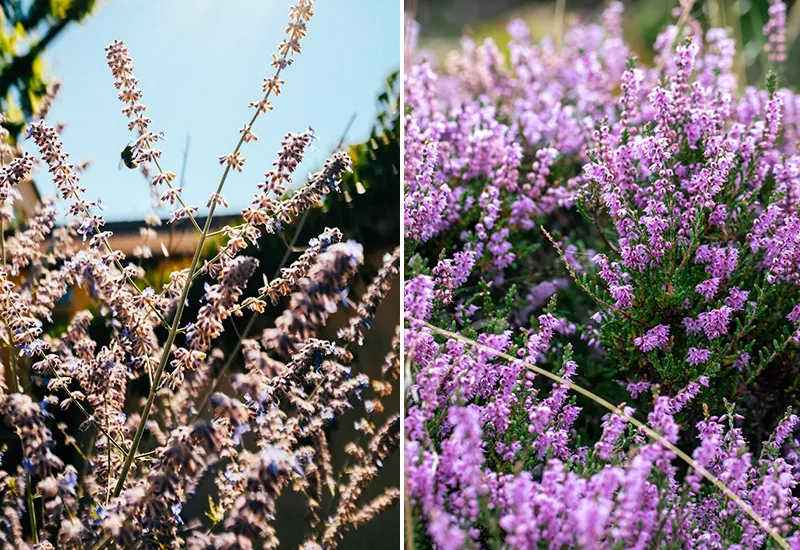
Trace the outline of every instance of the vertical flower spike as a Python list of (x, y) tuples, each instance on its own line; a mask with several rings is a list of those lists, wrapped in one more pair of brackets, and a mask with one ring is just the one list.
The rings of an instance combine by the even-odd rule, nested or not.
[(782, 0), (770, 0), (768, 11), (769, 20), (762, 30), (767, 39), (764, 47), (765, 51), (768, 55), (769, 62), (777, 66), (783, 65), (786, 61), (787, 54), (786, 37), (786, 21), (787, 8), (786, 3)]
[(357, 306), (357, 316), (351, 318), (349, 328), (340, 330), (339, 337), (349, 342), (353, 342), (363, 346), (364, 336), (370, 327), (379, 306), (390, 289), (392, 281), (399, 273), (400, 251), (397, 247), (392, 253), (384, 255), (383, 265)]
[(123, 41), (115, 40), (106, 49), (106, 57), (114, 79), (114, 86), (119, 92), (118, 96), (121, 102), (125, 104), (121, 112), (129, 119), (128, 129), (137, 135), (136, 143), (133, 145), (135, 162), (152, 162), (159, 159), (161, 155), (161, 151), (150, 146), (150, 142), (157, 141), (161, 136), (150, 131), (151, 119), (146, 116), (147, 107), (142, 101), (143, 93), (138, 86), (139, 80), (132, 74), (134, 69), (127, 45)]
[[(160, 389), (175, 339), (178, 332), (192, 282), (200, 272), (200, 260), (217, 206), (226, 204), (222, 192), (227, 178), (232, 168), (241, 172), (244, 161), (240, 151), (243, 142), (252, 140), (252, 128), (259, 114), (271, 108), (268, 99), (272, 93), (280, 94), (280, 83), (277, 79), (280, 74), (291, 62), (291, 57), (301, 51), (300, 40), (305, 34), (306, 24), (313, 15), (313, 0), (300, 0), (290, 11), (290, 23), (286, 30), (288, 38), (279, 45), (280, 57), (273, 53), (275, 77), (266, 87), (264, 99), (254, 104), (256, 111), (232, 152), (219, 158), (225, 168), (216, 189), (209, 201), (209, 210), (203, 229), (199, 227), (192, 215), (194, 208), (183, 205), (179, 194), (171, 194), (166, 198), (175, 198), (182, 206), (173, 213), (172, 221), (188, 216), (200, 233), (200, 238), (178, 298), (172, 322), (161, 356), (156, 366), (147, 370), (151, 380), (150, 391), (142, 411), (140, 423), (133, 437), (131, 448), (126, 454), (119, 478), (114, 488), (113, 495), (118, 498), (123, 490), (135, 459), (135, 455), (142, 440), (157, 393)], [(134, 117), (130, 124), (130, 129), (137, 128), (142, 132), (136, 146), (147, 144), (156, 136), (147, 130), (150, 121), (142, 115), (144, 110), (139, 102), (141, 93), (136, 86), (138, 81), (132, 76), (132, 66), (124, 44), (116, 42), (109, 47), (108, 57), (121, 98), (130, 108), (125, 110), (127, 115)], [(202, 318), (184, 328), (191, 346), (197, 351), (205, 352), (212, 340), (223, 331), (221, 321), (232, 304), (227, 303), (233, 298), (238, 298), (240, 291), (229, 297), (217, 296), (217, 289), (213, 289), (208, 303), (204, 306)], [(245, 267), (226, 256), (220, 266), (207, 266), (207, 271), (225, 276), (225, 268), (235, 265)], [(252, 272), (249, 268), (242, 271), (247, 277), (234, 276), (236, 280), (248, 278)], [(158, 166), (158, 154), (150, 154), (150, 159)], [(174, 384), (180, 383), (180, 373), (170, 381)], [(164, 178), (168, 186), (170, 177)], [(335, 172), (336, 166), (327, 170)]]
[(133, 63), (127, 46), (124, 41), (116, 40), (106, 48), (106, 57), (114, 79), (114, 86), (119, 92), (118, 96), (121, 102), (125, 104), (121, 111), (129, 120), (128, 129), (138, 135), (130, 147), (130, 159), (122, 159), (130, 168), (140, 167), (144, 176), (149, 178), (151, 173), (150, 164), (154, 164), (157, 171), (151, 178), (154, 193), (163, 207), (168, 201), (171, 205), (177, 201), (180, 205), (179, 213), (173, 220), (189, 217), (197, 231), (201, 229), (194, 219), (193, 214), (197, 211), (196, 207), (186, 205), (181, 198), (181, 189), (171, 185), (176, 177), (175, 173), (162, 170), (159, 161), (163, 152), (152, 145), (158, 141), (164, 139), (163, 134), (150, 131), (151, 119), (146, 116), (147, 107), (142, 101), (143, 93), (138, 86), (139, 82), (133, 73)]
[(33, 167), (34, 158), (25, 151), (20, 157), (15, 158), (8, 164), (0, 167), (0, 203), (7, 203), (10, 199), (15, 188), (25, 179), (29, 176)]

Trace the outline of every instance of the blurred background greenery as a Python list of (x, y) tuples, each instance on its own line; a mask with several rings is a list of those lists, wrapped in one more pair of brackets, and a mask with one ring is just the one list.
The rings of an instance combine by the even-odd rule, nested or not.
[[(458, 39), (466, 33), (479, 42), (490, 36), (503, 50), (509, 39), (505, 25), (514, 18), (521, 18), (530, 26), (533, 39), (538, 40), (563, 28), (571, 21), (595, 21), (607, 2), (600, 0), (560, 0), (553, 2), (530, 0), (407, 0), (406, 8), (420, 24), (420, 47), (431, 51), (436, 58), (442, 60), (450, 50), (458, 46)], [(699, 0), (694, 3), (691, 14), (707, 28), (712, 27), (729, 28), (737, 41), (738, 51), (736, 62), (744, 84), (759, 82), (763, 79), (768, 67), (763, 51), (764, 39), (762, 29), (767, 20), (768, 0)], [(678, 5), (677, 0), (635, 0), (622, 2), (625, 7), (623, 27), (625, 39), (639, 58), (645, 63), (653, 58), (652, 45), (661, 30), (676, 19), (672, 12)], [(800, 82), (800, 63), (794, 61), (800, 53), (800, 11), (797, 0), (788, 0), (787, 40), (789, 55), (782, 84), (796, 88)]]

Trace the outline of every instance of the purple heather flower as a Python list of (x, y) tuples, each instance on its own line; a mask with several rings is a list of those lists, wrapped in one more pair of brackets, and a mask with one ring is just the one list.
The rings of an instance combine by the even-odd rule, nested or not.
[(775, 429), (770, 439), (766, 445), (778, 452), (792, 434), (800, 421), (797, 415), (791, 414), (787, 414), (781, 421)]
[(697, 318), (699, 325), (709, 340), (712, 340), (722, 335), (727, 334), (732, 310), (729, 306), (720, 306), (722, 307), (706, 312), (700, 313)]
[(777, 65), (785, 62), (787, 55), (786, 35), (787, 13), (787, 7), (785, 2), (781, 0), (770, 0), (768, 11), (769, 19), (763, 30), (764, 36), (768, 38), (763, 48), (768, 55), (769, 62)]
[(707, 302), (712, 300), (715, 294), (718, 292), (721, 280), (717, 277), (713, 277), (695, 286), (695, 291), (703, 296), (703, 297)]
[(686, 360), (689, 364), (693, 365), (697, 365), (705, 363), (711, 355), (711, 351), (710, 350), (693, 347), (690, 347), (687, 355)]
[(749, 365), (751, 358), (749, 353), (743, 351), (738, 354), (736, 359), (734, 360), (733, 367), (741, 371)]
[(429, 523), (428, 532), (437, 547), (442, 550), (461, 550), (466, 546), (467, 536), (458, 526), (446, 512), (436, 509), (431, 512), (429, 519)]
[[(547, 384), (527, 364), (554, 371), (565, 355), (563, 376), (572, 381), (587, 352), (585, 345), (572, 357), (575, 334), (589, 343), (592, 361), (612, 360), (628, 390), (648, 424), (670, 442), (686, 446), (685, 434), (695, 427), (677, 425), (678, 412), (691, 419), (707, 404), (691, 455), (776, 528), (790, 544), (800, 544), (793, 520), (799, 507), (797, 458), (789, 448), (796, 419), (783, 420), (771, 440), (784, 454), (753, 456), (738, 426), (740, 417), (719, 416), (718, 391), (702, 395), (713, 379), (661, 380), (664, 365), (684, 365), (670, 374), (688, 376), (704, 368), (723, 349), (746, 381), (753, 367), (751, 358), (788, 322), (800, 326), (800, 309), (775, 311), (767, 325), (745, 324), (755, 287), (775, 287), (759, 295), (768, 309), (800, 281), (800, 166), (795, 145), (800, 137), (800, 99), (789, 90), (740, 89), (735, 67), (736, 44), (728, 30), (705, 29), (677, 9), (682, 25), (671, 24), (656, 38), (654, 66), (637, 65), (621, 35), (622, 3), (611, 2), (599, 24), (570, 23), (558, 44), (548, 38), (534, 45), (529, 29), (518, 20), (509, 25), (508, 55), (491, 39), (479, 44), (467, 37), (439, 73), (420, 51), (406, 50), (406, 184), (416, 192), (405, 207), (414, 208), (411, 241), (438, 242), (445, 250), (417, 247), (427, 271), (409, 281), (404, 298), (409, 316), (431, 319), (433, 303), (441, 326), (459, 327), (488, 349), (473, 349), (461, 340), (442, 337), (420, 324), (408, 322), (405, 338), (412, 379), (408, 387), (406, 466), (411, 504), (436, 548), (491, 546), (507, 548), (648, 548), (661, 542), (696, 548), (759, 548), (769, 544), (767, 533), (693, 469), (685, 474), (676, 455), (642, 431), (628, 430), (623, 415), (605, 415), (599, 439), (578, 443), (574, 431), (580, 412), (566, 384)], [(563, 289), (545, 255), (531, 254), (527, 236), (541, 225), (561, 229), (560, 260), (580, 277)], [(530, 319), (558, 290), (559, 312), (575, 306), (576, 281), (600, 302), (600, 310), (587, 327), (577, 318), (549, 313)], [(588, 246), (597, 245), (606, 255), (581, 247), (563, 221), (577, 202), (594, 221)], [(770, 53), (777, 50), (786, 14), (771, 0)], [(473, 296), (453, 291), (466, 279), (488, 283), (491, 296)], [(513, 282), (517, 288), (509, 307), (482, 308), (489, 298), (499, 305)], [(640, 355), (657, 350), (666, 363), (650, 366)], [(730, 346), (732, 323), (745, 331), (741, 345)], [(467, 269), (459, 270), (456, 250), (472, 252)], [(516, 353), (516, 360), (506, 361), (489, 350)], [(686, 334), (669, 333), (682, 316)], [(602, 339), (609, 356), (590, 346)], [(597, 307), (580, 312), (584, 320)]]
[(665, 325), (657, 325), (646, 332), (644, 336), (638, 337), (634, 339), (634, 346), (642, 351), (647, 352), (657, 349), (663, 349), (669, 342), (669, 326)]
[(788, 320), (795, 324), (800, 324), (800, 304), (799, 304), (794, 306), (794, 307), (786, 317)]
[(600, 458), (607, 461), (611, 460), (613, 450), (627, 425), (627, 417), (633, 416), (634, 408), (626, 406), (623, 409), (624, 416), (614, 413), (610, 413), (604, 416), (603, 427), (603, 432), (601, 438), (594, 446), (595, 450)]
[(452, 300), (453, 291), (463, 285), (469, 276), (475, 264), (476, 259), (476, 255), (472, 249), (455, 253), (452, 259), (442, 259), (432, 271), (435, 277), (436, 297), (442, 300), (445, 305), (449, 304)]
[(434, 282), (432, 278), (426, 275), (421, 275), (409, 280), (404, 283), (404, 309), (406, 318), (426, 321), (430, 317), (434, 295)]
[(628, 382), (626, 385), (626, 389), (630, 394), (632, 399), (637, 399), (642, 394), (648, 391), (652, 385), (649, 381), (638, 381), (636, 382)]
[(726, 306), (730, 307), (733, 312), (742, 310), (747, 302), (750, 292), (750, 291), (741, 290), (739, 287), (731, 287), (729, 291), (729, 296), (725, 298), (724, 302)]

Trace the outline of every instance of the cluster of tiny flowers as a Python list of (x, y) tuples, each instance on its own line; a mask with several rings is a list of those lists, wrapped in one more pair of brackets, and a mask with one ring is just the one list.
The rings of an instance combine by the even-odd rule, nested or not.
[(363, 345), (365, 335), (369, 329), (380, 305), (391, 288), (393, 279), (399, 274), (400, 260), (400, 251), (398, 246), (391, 254), (386, 254), (383, 259), (383, 265), (359, 303), (356, 310), (357, 315), (351, 318), (349, 327), (339, 331), (339, 336), (346, 341), (353, 342)]
[[(469, 37), (440, 64), (415, 45), (420, 32), (413, 20), (406, 23), (404, 344), (407, 364), (405, 471), (416, 543), (432, 548), (743, 548), (800, 547), (798, 420), (785, 403), (796, 404), (795, 389), (779, 388), (781, 410), (774, 404), (775, 380), (795, 380), (800, 326), (800, 155), (800, 95), (778, 86), (771, 72), (764, 87), (739, 86), (735, 65), (736, 44), (726, 29), (706, 29), (692, 17), (691, 3), (682, 2), (675, 21), (658, 34), (652, 67), (638, 63), (622, 36), (622, 2), (611, 2), (598, 23), (569, 22), (563, 36), (534, 43), (527, 25), (518, 19), (507, 26), (510, 41), (504, 51), (490, 38), (479, 44)], [(786, 62), (786, 5), (771, 0), (767, 50), (772, 65)]]
[[(128, 120), (128, 129), (137, 136), (130, 146), (130, 159), (125, 161), (129, 167), (139, 167), (145, 176), (149, 178), (151, 172), (150, 165), (154, 163), (158, 170), (151, 180), (155, 196), (159, 197), (160, 186), (169, 186), (169, 191), (160, 196), (161, 203), (167, 201), (174, 202), (176, 194), (180, 194), (180, 189), (172, 187), (171, 183), (176, 177), (175, 173), (162, 171), (158, 162), (162, 155), (162, 151), (152, 146), (156, 141), (164, 139), (163, 135), (150, 130), (151, 119), (146, 116), (147, 106), (142, 102), (143, 92), (138, 86), (139, 82), (133, 73), (133, 64), (126, 42), (116, 40), (105, 49), (107, 62), (114, 78), (114, 87), (119, 90), (118, 98), (125, 105), (121, 111)], [(184, 209), (185, 215), (196, 212), (197, 207), (188, 207)]]
[[(133, 140), (122, 156), (128, 167), (142, 169), (163, 203), (173, 206), (172, 221), (188, 217), (199, 239), (190, 263), (152, 281), (143, 267), (114, 247), (98, 200), (89, 200), (79, 178), (84, 167), (71, 164), (56, 127), (39, 118), (25, 132), (37, 155), (3, 144), (0, 172), (0, 249), (0, 331), (5, 349), (0, 370), (0, 425), (5, 429), (0, 459), (0, 548), (21, 549), (189, 548), (193, 550), (275, 548), (282, 546), (279, 513), (282, 492), (296, 491), (308, 510), (304, 548), (335, 549), (346, 535), (395, 505), (401, 495), (395, 486), (373, 494), (373, 485), (400, 444), (400, 418), (383, 405), (398, 385), (400, 356), (399, 325), (383, 365), (372, 378), (362, 373), (352, 349), (364, 343), (400, 269), (399, 249), (387, 254), (373, 280), (358, 275), (367, 269), (364, 249), (334, 227), (325, 228), (305, 246), (296, 246), (299, 227), (274, 276), (258, 290), (251, 280), (265, 263), (257, 249), (261, 238), (284, 233), (301, 214), (321, 205), (328, 193), (337, 193), (352, 164), (348, 154), (337, 150), (304, 185), (289, 185), (314, 137), (313, 130), (286, 134), (277, 158), (239, 224), (210, 232), (216, 206), (227, 206), (221, 191), (230, 170), (243, 170), (242, 144), (258, 141), (252, 127), (258, 115), (272, 108), (268, 98), (281, 93), (281, 76), (299, 52), (313, 13), (313, 0), (298, 0), (291, 8), (284, 38), (272, 58), (273, 76), (266, 79), (252, 121), (241, 128), (237, 147), (220, 161), (226, 166), (217, 189), (210, 197), (205, 227), (198, 226), (195, 207), (184, 204), (174, 173), (161, 170), (162, 152), (153, 146), (164, 137), (153, 131), (127, 46), (117, 39), (105, 50)], [(45, 197), (29, 215), (20, 217), (23, 184), (49, 174), (62, 201)], [(346, 464), (341, 468), (329, 435), (338, 424), (353, 422), (357, 433), (344, 449)], [(160, 219), (150, 215), (133, 256), (149, 260)], [(80, 293), (81, 311), (62, 307), (71, 293)], [(234, 321), (248, 314), (248, 328), (240, 332)], [(230, 331), (239, 338), (231, 349)]]
[(668, 344), (669, 338), (669, 327), (665, 325), (659, 325), (649, 330), (644, 336), (634, 339), (634, 345), (639, 349), (645, 352), (660, 348), (664, 348)]

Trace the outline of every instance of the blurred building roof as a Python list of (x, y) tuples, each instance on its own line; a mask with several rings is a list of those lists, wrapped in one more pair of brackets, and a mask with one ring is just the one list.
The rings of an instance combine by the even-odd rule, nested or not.
[[(183, 219), (170, 225), (167, 219), (161, 219), (161, 225), (152, 228), (156, 233), (156, 238), (145, 239), (142, 234), (142, 230), (149, 228), (143, 220), (112, 222), (107, 222), (103, 229), (114, 233), (108, 242), (113, 249), (121, 251), (127, 255), (133, 254), (136, 249), (145, 245), (149, 247), (154, 258), (165, 257), (165, 250), (171, 256), (189, 256), (193, 254), (199, 241), (200, 235), (188, 219)], [(241, 215), (220, 215), (213, 218), (211, 226), (211, 232), (217, 231), (228, 225), (238, 224), (241, 220)], [(202, 228), (206, 221), (206, 217), (195, 217), (197, 222)]]

